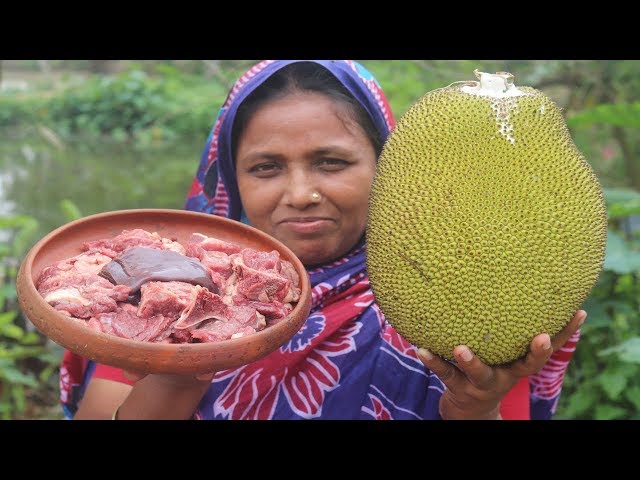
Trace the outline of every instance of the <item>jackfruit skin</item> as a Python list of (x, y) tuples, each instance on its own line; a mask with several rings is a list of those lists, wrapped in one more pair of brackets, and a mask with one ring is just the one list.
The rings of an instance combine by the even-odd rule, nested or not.
[(564, 328), (588, 296), (602, 270), (606, 242), (607, 214), (602, 189), (594, 172), (572, 140), (560, 109), (541, 92), (529, 87), (517, 87), (527, 95), (500, 99), (463, 93), (459, 84), (427, 93), (402, 116), (383, 147), (371, 191), (367, 224), (367, 267), (375, 298), (386, 318), (402, 337), (417, 347), (423, 347), (447, 359), (452, 359), (454, 346), (465, 344), (487, 365), (505, 365), (527, 354), (533, 336), (546, 332), (552, 337)]

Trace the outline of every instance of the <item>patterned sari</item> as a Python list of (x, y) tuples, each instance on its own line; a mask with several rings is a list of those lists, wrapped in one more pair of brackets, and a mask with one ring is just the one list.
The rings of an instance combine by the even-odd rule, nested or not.
[[(218, 372), (194, 415), (197, 419), (439, 419), (438, 404), (445, 387), (437, 376), (425, 368), (417, 356), (417, 350), (397, 333), (387, 322), (374, 300), (365, 267), (365, 242), (363, 238), (346, 256), (328, 265), (308, 270), (312, 286), (312, 307), (309, 317), (299, 332), (284, 345), (259, 361), (237, 368)], [(231, 129), (238, 106), (251, 92), (272, 74), (293, 61), (263, 61), (250, 69), (233, 86), (214, 123), (201, 156), (201, 161), (186, 201), (186, 209), (219, 215), (246, 222), (239, 195), (231, 153)], [(577, 333), (549, 361), (540, 373), (522, 379), (501, 402), (501, 413), (505, 419), (549, 419), (555, 411), (566, 369), (578, 339)], [(316, 61), (334, 74), (369, 113), (378, 131), (385, 138), (394, 126), (394, 119), (385, 96), (375, 78), (361, 65), (352, 61)], [(66, 352), (61, 372), (62, 401), (68, 416), (72, 415), (89, 376), (126, 381), (117, 369), (88, 362)]]

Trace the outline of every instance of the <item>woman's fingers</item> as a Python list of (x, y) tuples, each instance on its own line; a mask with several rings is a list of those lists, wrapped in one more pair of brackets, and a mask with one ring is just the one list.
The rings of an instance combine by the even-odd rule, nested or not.
[[(552, 338), (546, 333), (538, 335), (532, 339), (529, 351), (526, 356), (510, 365), (506, 365), (499, 369), (493, 368), (485, 364), (466, 345), (458, 345), (453, 352), (456, 363), (455, 365), (424, 349), (418, 349), (418, 355), (423, 364), (440, 378), (443, 383), (451, 390), (462, 386), (464, 382), (468, 381), (479, 389), (493, 388), (492, 384), (501, 383), (535, 373), (541, 370), (554, 352), (562, 347), (568, 340), (582, 325), (587, 315), (584, 310), (578, 310), (566, 327)], [(498, 376), (498, 370), (501, 372)]]
[(468, 381), (476, 387), (482, 389), (491, 385), (495, 375), (494, 369), (483, 363), (467, 346), (461, 345), (454, 348), (453, 353), (456, 363), (455, 365), (430, 352), (425, 349), (418, 350), (419, 357), (425, 366), (435, 373), (446, 386), (451, 389), (462, 386), (464, 382)]
[(581, 327), (585, 320), (587, 316), (587, 312), (584, 310), (578, 310), (574, 315), (571, 320), (563, 330), (562, 330), (552, 338), (552, 342), (553, 350), (555, 351), (561, 348), (577, 330)]
[(450, 389), (454, 389), (462, 379), (463, 375), (455, 366), (442, 358), (425, 349), (422, 348), (418, 350), (418, 356), (424, 365), (430, 370)]
[(515, 362), (511, 365), (506, 368), (517, 377), (523, 377), (538, 372), (545, 364), (553, 353), (552, 342), (550, 336), (545, 333), (535, 336), (530, 345), (529, 351), (525, 357)]
[(579, 328), (585, 321), (587, 314), (584, 310), (578, 310), (564, 329), (553, 337), (545, 333), (535, 336), (531, 343), (529, 353), (522, 359), (514, 363), (510, 368), (511, 372), (519, 376), (531, 375), (540, 371), (544, 366), (554, 352), (560, 349)]
[(459, 369), (462, 370), (470, 382), (476, 387), (482, 389), (490, 385), (495, 376), (495, 372), (493, 368), (485, 364), (465, 345), (462, 345), (455, 347), (453, 352)]

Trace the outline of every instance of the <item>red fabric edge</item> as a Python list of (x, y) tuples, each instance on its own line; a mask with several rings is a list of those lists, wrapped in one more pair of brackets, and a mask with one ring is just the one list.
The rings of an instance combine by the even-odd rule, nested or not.
[(500, 407), (500, 411), (501, 415), (504, 420), (530, 420), (530, 392), (529, 377), (522, 377), (519, 381), (502, 399)]
[(97, 378), (114, 381), (127, 384), (132, 386), (135, 382), (128, 380), (124, 375), (122, 369), (114, 367), (101, 364), (96, 364), (96, 366), (92, 376), (92, 378)]

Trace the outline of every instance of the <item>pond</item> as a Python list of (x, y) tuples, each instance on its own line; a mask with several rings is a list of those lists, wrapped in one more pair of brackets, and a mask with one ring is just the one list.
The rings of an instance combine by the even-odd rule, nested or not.
[(185, 199), (195, 173), (206, 137), (200, 142), (185, 142), (162, 148), (138, 150), (130, 145), (105, 142), (61, 142), (48, 140), (35, 129), (8, 136), (0, 134), (0, 216), (24, 214), (34, 217), (40, 224), (35, 240), (68, 221), (60, 204), (68, 199), (77, 206), (83, 216), (113, 210), (136, 208), (183, 208)]

